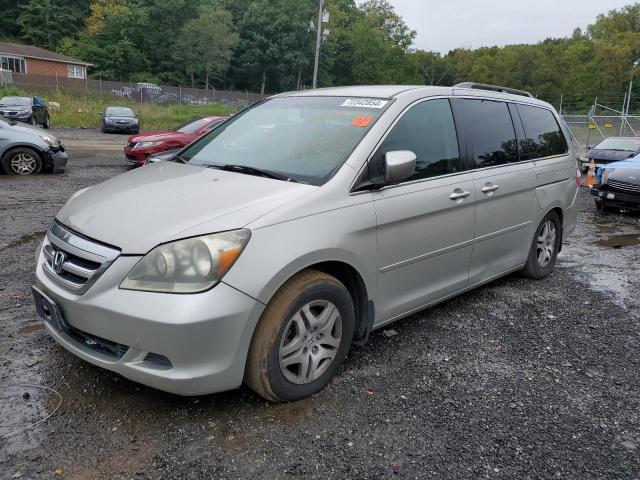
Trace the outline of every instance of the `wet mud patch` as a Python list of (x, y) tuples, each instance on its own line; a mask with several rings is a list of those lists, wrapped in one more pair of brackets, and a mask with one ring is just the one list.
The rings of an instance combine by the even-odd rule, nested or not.
[(603, 247), (608, 247), (616, 249), (627, 247), (640, 245), (640, 234), (627, 234), (623, 235), (617, 235), (606, 239), (602, 239), (595, 242), (596, 245)]
[(37, 240), (41, 240), (46, 234), (46, 230), (41, 231), (37, 231), (27, 234), (23, 235), (19, 238), (11, 242), (5, 246), (0, 248), (0, 252), (4, 252), (4, 251), (24, 245)]

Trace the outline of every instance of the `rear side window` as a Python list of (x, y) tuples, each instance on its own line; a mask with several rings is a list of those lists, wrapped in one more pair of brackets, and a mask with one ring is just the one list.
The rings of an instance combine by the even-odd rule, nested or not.
[(565, 139), (553, 113), (547, 109), (519, 104), (517, 108), (522, 121), (526, 139), (521, 141), (524, 159), (532, 159), (565, 154), (567, 153), (568, 147)]
[(519, 161), (518, 149), (515, 132), (507, 103), (489, 100), (463, 99), (460, 103), (460, 112), (464, 118), (465, 133), (470, 141), (476, 168), (481, 168), (510, 163)]
[(386, 152), (400, 150), (410, 150), (415, 153), (417, 157), (415, 173), (408, 181), (448, 174), (460, 171), (460, 158), (454, 120), (448, 99), (437, 99), (422, 102), (412, 107), (406, 111), (392, 129), (380, 147), (375, 157), (380, 162)]

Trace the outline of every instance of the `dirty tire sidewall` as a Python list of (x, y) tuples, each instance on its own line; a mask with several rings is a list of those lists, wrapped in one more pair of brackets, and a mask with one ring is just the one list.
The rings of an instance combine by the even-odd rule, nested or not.
[[(331, 276), (315, 270), (309, 270), (300, 273), (288, 281), (275, 295), (263, 313), (251, 343), (245, 376), (245, 383), (265, 399), (276, 402), (281, 401), (294, 401), (314, 394), (323, 389), (331, 380), (343, 362), (349, 350), (353, 335), (355, 323), (354, 305), (348, 291), (338, 280)], [(280, 343), (290, 318), (300, 308), (311, 301), (320, 299), (330, 301), (336, 306), (340, 313), (342, 321), (342, 337), (338, 352), (331, 365), (319, 378), (307, 384), (300, 385), (289, 382), (280, 369), (279, 358)]]
[[(562, 226), (558, 214), (554, 211), (547, 214), (541, 221), (537, 228), (531, 245), (527, 262), (524, 271), (525, 276), (535, 279), (541, 279), (546, 277), (551, 274), (554, 268), (562, 240)], [(555, 247), (551, 261), (546, 267), (542, 267), (538, 264), (537, 253), (537, 241), (543, 226), (549, 220), (553, 221), (556, 231)]]
[(15, 148), (8, 151), (4, 154), (0, 160), (0, 167), (2, 168), (3, 172), (9, 175), (17, 175), (17, 173), (12, 170), (11, 165), (11, 161), (14, 156), (21, 153), (25, 153), (34, 157), (36, 164), (35, 169), (31, 174), (36, 174), (41, 172), (43, 165), (42, 160), (38, 152), (30, 148), (23, 147), (25, 148)]

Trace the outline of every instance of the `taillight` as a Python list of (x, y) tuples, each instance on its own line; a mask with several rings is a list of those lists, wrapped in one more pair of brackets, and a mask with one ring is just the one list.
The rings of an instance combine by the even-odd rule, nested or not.
[(581, 174), (579, 169), (578, 168), (576, 175), (576, 185), (579, 187), (581, 183)]

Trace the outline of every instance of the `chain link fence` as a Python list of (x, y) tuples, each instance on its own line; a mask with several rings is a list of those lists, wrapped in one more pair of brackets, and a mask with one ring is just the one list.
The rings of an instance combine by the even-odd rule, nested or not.
[(78, 98), (89, 95), (118, 97), (140, 103), (163, 104), (178, 104), (201, 105), (209, 103), (220, 103), (236, 107), (244, 107), (262, 99), (265, 95), (249, 92), (194, 88), (179, 86), (170, 86), (139, 82), (120, 82), (97, 79), (76, 79), (58, 76), (18, 75), (13, 75), (12, 84), (19, 87), (31, 89), (37, 89), (44, 94), (62, 90), (68, 95)]
[(570, 131), (573, 138), (577, 145), (580, 152), (584, 153), (601, 141), (606, 138), (616, 136), (640, 136), (640, 116), (630, 115), (597, 115), (587, 114), (585, 115), (563, 115), (562, 117)]

